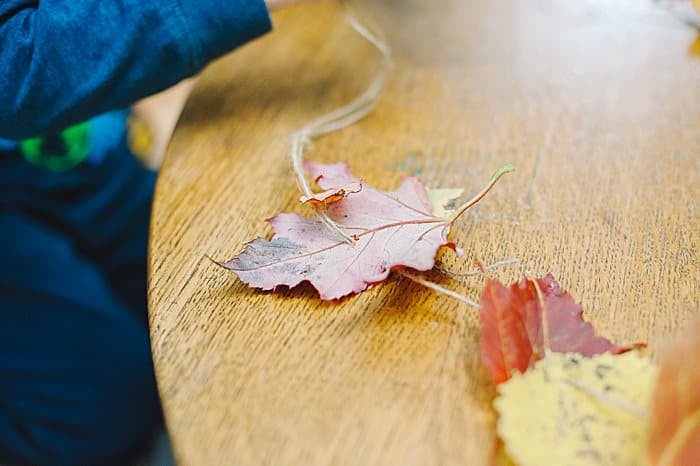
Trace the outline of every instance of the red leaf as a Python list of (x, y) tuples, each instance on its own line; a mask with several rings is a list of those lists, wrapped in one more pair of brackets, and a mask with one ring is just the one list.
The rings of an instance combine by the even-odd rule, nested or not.
[[(481, 331), (480, 340), (481, 358), (495, 383), (500, 383), (508, 379), (514, 370), (523, 372), (535, 362), (544, 356), (544, 341), (542, 329), (543, 315), (535, 284), (532, 280), (523, 278), (518, 282), (506, 287), (498, 281), (487, 279), (481, 299), (480, 308)], [(589, 356), (607, 351), (616, 354), (629, 350), (633, 347), (619, 347), (602, 337), (595, 335), (592, 325), (582, 319), (582, 306), (576, 303), (570, 295), (561, 289), (550, 273), (546, 277), (537, 279), (542, 294), (548, 322), (548, 341), (550, 350), (556, 352), (574, 352)]]

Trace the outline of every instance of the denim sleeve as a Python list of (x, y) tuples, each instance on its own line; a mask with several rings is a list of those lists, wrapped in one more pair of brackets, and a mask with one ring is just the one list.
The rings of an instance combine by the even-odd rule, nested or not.
[(17, 139), (50, 133), (109, 110), (126, 107), (138, 99), (162, 90), (199, 71), (210, 61), (269, 30), (271, 26), (264, 0), (0, 0), (0, 138)]

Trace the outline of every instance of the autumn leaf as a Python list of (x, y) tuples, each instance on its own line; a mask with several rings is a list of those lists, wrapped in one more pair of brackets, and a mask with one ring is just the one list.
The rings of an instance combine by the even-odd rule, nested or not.
[(352, 182), (345, 186), (338, 188), (329, 189), (311, 196), (303, 196), (300, 198), (300, 202), (309, 204), (320, 207), (325, 207), (344, 198), (349, 195), (360, 192), (362, 188), (362, 184), (359, 182)]
[(647, 411), (657, 370), (649, 360), (632, 351), (622, 355), (604, 354), (588, 357), (573, 353), (550, 353), (523, 374), (516, 373), (510, 380), (498, 386), (499, 394), (493, 404), (499, 415), (497, 431), (504, 444), (508, 457), (521, 466), (563, 465), (576, 466), (602, 465), (607, 466), (635, 466), (643, 464), (648, 423)]
[(518, 466), (508, 455), (505, 449), (503, 442), (500, 438), (496, 437), (494, 444), (494, 448), (492, 452), (492, 456), (490, 462), (491, 466)]
[[(514, 371), (522, 372), (544, 356), (543, 313), (535, 282), (531, 279), (523, 279), (506, 287), (496, 280), (487, 279), (480, 302), (480, 343), (481, 359), (495, 383), (505, 382)], [(628, 351), (632, 347), (619, 347), (602, 337), (596, 335), (591, 324), (583, 320), (583, 311), (581, 305), (576, 303), (570, 295), (561, 289), (551, 274), (537, 280), (537, 285), (541, 291), (548, 323), (547, 334), (550, 350), (556, 352), (574, 352), (589, 356), (605, 352), (618, 353)]]
[[(421, 271), (433, 268), (436, 252), (441, 247), (457, 248), (446, 239), (453, 222), (470, 207), (480, 200), (503, 174), (513, 170), (513, 166), (507, 165), (495, 173), (487, 187), (467, 203), (455, 209), (446, 206), (450, 200), (442, 193), (437, 197), (442, 209), (437, 211), (429, 199), (426, 189), (416, 177), (406, 177), (396, 191), (384, 192), (362, 183), (362, 190), (348, 195), (344, 195), (325, 205), (325, 212), (356, 244), (349, 244), (328, 228), (318, 217), (308, 218), (290, 213), (282, 213), (269, 220), (275, 232), (271, 240), (258, 238), (248, 243), (240, 254), (221, 265), (237, 274), (239, 278), (250, 286), (270, 291), (281, 285), (293, 287), (304, 281), (310, 282), (318, 291), (322, 299), (331, 300), (362, 291), (373, 285), (386, 279), (392, 269), (406, 267)], [(328, 165), (306, 162), (306, 170), (320, 188), (331, 194), (361, 181), (352, 174), (345, 163)]]
[(653, 466), (700, 466), (700, 317), (689, 324), (679, 336), (667, 346), (661, 358), (659, 382), (654, 391), (652, 403), (651, 428), (649, 443), (649, 457)]

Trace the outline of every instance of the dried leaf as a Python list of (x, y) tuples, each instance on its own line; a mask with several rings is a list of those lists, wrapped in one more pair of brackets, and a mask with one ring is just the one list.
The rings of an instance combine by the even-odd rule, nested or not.
[(652, 404), (651, 429), (649, 444), (649, 457), (653, 466), (700, 466), (700, 318), (697, 318), (673, 341), (667, 346), (661, 358), (659, 382), (655, 389)]
[(312, 196), (303, 196), (300, 198), (300, 202), (310, 204), (321, 207), (322, 206), (326, 206), (342, 199), (351, 194), (359, 193), (362, 189), (362, 184), (359, 182), (353, 182), (340, 188), (329, 189), (319, 193), (317, 193)]
[(647, 425), (646, 412), (657, 370), (651, 363), (633, 351), (619, 356), (608, 354), (587, 357), (577, 354), (551, 353), (523, 374), (514, 374), (510, 380), (498, 386), (499, 395), (494, 404), (499, 416), (497, 430), (509, 457), (522, 466), (562, 465), (575, 466), (603, 465), (620, 466), (643, 464)]
[[(270, 241), (260, 237), (248, 243), (239, 255), (221, 265), (237, 274), (240, 279), (251, 286), (269, 291), (281, 285), (293, 287), (304, 281), (310, 282), (318, 291), (322, 299), (331, 300), (362, 291), (374, 284), (385, 280), (393, 268), (408, 267), (421, 271), (432, 269), (438, 248), (443, 247), (457, 248), (447, 240), (452, 222), (468, 208), (482, 198), (501, 176), (515, 168), (508, 165), (495, 173), (488, 186), (473, 199), (446, 218), (436, 215), (423, 185), (414, 177), (405, 178), (397, 191), (385, 192), (364, 184), (361, 191), (341, 198), (326, 206), (326, 215), (337, 223), (344, 233), (356, 240), (356, 244), (348, 244), (325, 226), (319, 218), (307, 218), (291, 213), (281, 213), (268, 221), (276, 232)], [(306, 169), (322, 189), (333, 192), (360, 182), (344, 163), (328, 165), (306, 162)]]
[[(508, 379), (514, 371), (522, 372), (544, 356), (545, 345), (542, 328), (543, 313), (534, 280), (524, 279), (507, 287), (494, 280), (487, 280), (481, 297), (480, 310), (481, 329), (480, 338), (481, 359), (495, 383), (500, 383)], [(555, 352), (574, 352), (589, 356), (605, 352), (618, 353), (628, 351), (632, 347), (619, 347), (602, 337), (595, 335), (592, 325), (583, 320), (583, 311), (581, 305), (576, 303), (570, 295), (561, 289), (551, 274), (536, 280), (541, 291), (548, 322), (548, 349)]]

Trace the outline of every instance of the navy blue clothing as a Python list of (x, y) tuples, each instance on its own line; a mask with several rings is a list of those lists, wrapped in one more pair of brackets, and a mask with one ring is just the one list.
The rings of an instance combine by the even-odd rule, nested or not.
[(142, 167), (126, 148), (125, 108), (138, 99), (161, 90), (197, 72), (211, 60), (270, 29), (270, 20), (263, 0), (113, 0), (0, 0), (0, 260), (0, 421), (0, 461), (43, 466), (119, 464), (144, 442), (161, 421), (146, 325), (146, 247), (154, 174)]
[(66, 127), (110, 110), (125, 108), (139, 99), (164, 89), (198, 72), (211, 60), (270, 29), (270, 22), (264, 0), (0, 0), (0, 138), (15, 139), (55, 133)]
[(146, 269), (145, 259), (151, 196), (155, 174), (143, 168), (122, 145), (111, 149), (100, 166), (84, 164), (68, 172), (54, 173), (24, 162), (19, 156), (0, 157), (1, 174), (14, 176), (14, 182), (3, 185), (0, 215), (0, 254), (4, 265), (0, 278), (0, 460), (37, 465), (66, 465), (123, 464), (123, 458), (149, 441), (161, 418), (150, 353), (145, 306)]

